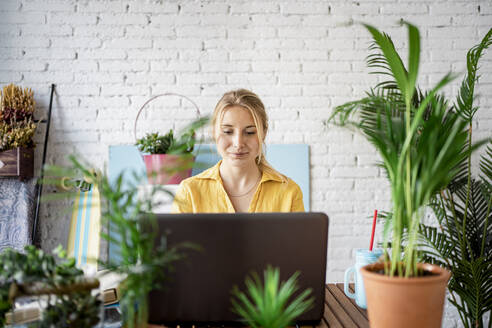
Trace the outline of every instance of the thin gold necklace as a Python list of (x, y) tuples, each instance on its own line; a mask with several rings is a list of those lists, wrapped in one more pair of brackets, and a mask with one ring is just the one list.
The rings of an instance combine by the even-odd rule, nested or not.
[(261, 179), (261, 173), (258, 179), (253, 185), (247, 192), (240, 195), (235, 195), (227, 194), (231, 197), (241, 197), (246, 195), (250, 193), (257, 185)]

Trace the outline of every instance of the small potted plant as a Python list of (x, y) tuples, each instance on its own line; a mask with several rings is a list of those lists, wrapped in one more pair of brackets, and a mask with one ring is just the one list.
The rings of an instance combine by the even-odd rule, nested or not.
[[(477, 146), (467, 146), (467, 124), (438, 91), (453, 79), (448, 73), (429, 92), (421, 92), (416, 86), (420, 60), (420, 34), (415, 26), (405, 23), (408, 29), (409, 41), (408, 66), (404, 65), (390, 37), (371, 26), (365, 25), (375, 41), (370, 49), (376, 52), (368, 57), (368, 65), (387, 78), (368, 92), (364, 98), (337, 107), (331, 119), (342, 125), (352, 125), (359, 129), (375, 147), (381, 156), (381, 166), (385, 171), (390, 183), (393, 204), (392, 213), (387, 218), (385, 230), (384, 248), (389, 249), (391, 244), (391, 256), (383, 263), (370, 264), (361, 269), (366, 290), (370, 327), (440, 327), (446, 286), (450, 276), (449, 271), (436, 265), (419, 263), (419, 227), (424, 210), (434, 195), (447, 186), (460, 169), (462, 164)], [(349, 119), (356, 111), (358, 115), (354, 121)]]
[(187, 127), (184, 130), (179, 136), (175, 136), (172, 128), (167, 134), (162, 135), (157, 132), (147, 134), (146, 136), (137, 140), (136, 144), (140, 152), (144, 154), (143, 159), (146, 166), (148, 180), (150, 184), (178, 184), (185, 178), (190, 177), (194, 161), (193, 151), (196, 142), (195, 131), (204, 125), (208, 122), (208, 118), (202, 118), (197, 120)]
[(247, 277), (245, 281), (247, 289), (247, 294), (241, 292), (237, 286), (232, 289), (233, 297), (231, 300), (234, 312), (242, 317), (246, 324), (254, 328), (283, 328), (293, 324), (294, 320), (312, 307), (314, 301), (313, 297), (309, 297), (311, 289), (305, 290), (294, 298), (293, 295), (298, 291), (297, 280), (300, 272), (296, 272), (286, 281), (280, 283), (280, 274), (279, 269), (268, 266), (264, 273), (264, 280), (263, 284), (256, 272), (252, 273), (252, 277)]
[(32, 90), (28, 88), (23, 89), (11, 83), (0, 92), (0, 176), (5, 177), (13, 177), (28, 178), (33, 176), (34, 162), (34, 149), (33, 137), (36, 127), (33, 117), (35, 107), (35, 103)]

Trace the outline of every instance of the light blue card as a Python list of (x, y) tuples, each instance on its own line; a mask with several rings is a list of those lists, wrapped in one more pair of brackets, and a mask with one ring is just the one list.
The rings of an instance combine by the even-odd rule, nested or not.
[[(308, 145), (302, 144), (269, 144), (266, 150), (266, 157), (269, 163), (277, 170), (295, 181), (300, 187), (303, 193), (305, 210), (309, 212), (310, 206), (310, 190), (309, 167), (309, 149)], [(114, 182), (120, 173), (124, 172), (125, 181), (130, 181), (135, 182), (132, 175), (133, 172), (143, 175), (145, 174), (145, 165), (141, 155), (136, 146), (132, 145), (109, 146), (109, 177), (111, 182)], [(197, 166), (192, 170), (192, 175), (196, 175), (214, 165), (221, 159), (215, 149), (215, 145), (205, 145), (197, 146), (198, 154), (196, 157)], [(147, 183), (145, 179), (142, 183)]]
[[(310, 205), (309, 146), (305, 144), (268, 144), (266, 150), (266, 156), (267, 160), (276, 170), (294, 180), (302, 190), (305, 210), (310, 211)], [(145, 176), (145, 166), (142, 156), (135, 145), (118, 145), (109, 147), (109, 161), (108, 170), (110, 182), (114, 183), (119, 175), (124, 171), (124, 181), (128, 183), (136, 183), (133, 174), (135, 173), (141, 176)], [(215, 165), (221, 158), (216, 151), (215, 145), (202, 145), (196, 146), (196, 167), (193, 168), (192, 175), (195, 175)], [(116, 246), (110, 243), (109, 248), (110, 259), (118, 258)], [(147, 180), (143, 179), (142, 183), (147, 184)]]

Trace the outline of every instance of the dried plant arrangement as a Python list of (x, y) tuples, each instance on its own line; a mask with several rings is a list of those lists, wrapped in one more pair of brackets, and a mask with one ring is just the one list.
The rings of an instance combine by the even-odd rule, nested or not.
[(32, 139), (36, 128), (33, 117), (35, 106), (33, 91), (29, 88), (22, 88), (13, 84), (9, 84), (0, 91), (0, 151), (5, 151), (19, 147), (32, 148), (34, 144)]

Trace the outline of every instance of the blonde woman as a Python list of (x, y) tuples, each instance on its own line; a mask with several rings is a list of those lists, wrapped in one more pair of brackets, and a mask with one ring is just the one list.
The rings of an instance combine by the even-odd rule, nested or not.
[(243, 88), (225, 93), (216, 105), (212, 119), (212, 129), (218, 152), (222, 158), (215, 166), (195, 176), (183, 180), (176, 194), (173, 206), (173, 213), (228, 212), (289, 212), (304, 211), (302, 192), (298, 185), (292, 180), (278, 172), (269, 165), (264, 156), (263, 146), (268, 128), (268, 120), (264, 105), (256, 94)]

